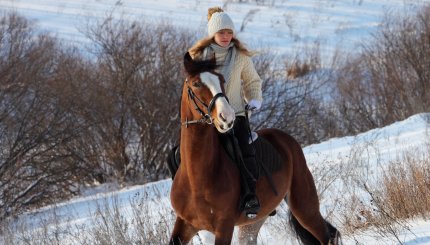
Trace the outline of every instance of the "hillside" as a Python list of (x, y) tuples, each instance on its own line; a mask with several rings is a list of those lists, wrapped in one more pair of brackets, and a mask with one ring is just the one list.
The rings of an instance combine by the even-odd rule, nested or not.
[[(87, 196), (76, 198), (66, 202), (42, 208), (21, 216), (15, 221), (16, 236), (39, 238), (48, 228), (48, 233), (58, 233), (61, 244), (75, 244), (80, 240), (75, 237), (78, 232), (82, 239), (94, 239), (92, 233), (97, 226), (103, 226), (104, 222), (119, 218), (122, 225), (131, 226), (141, 218), (145, 220), (144, 224), (157, 227), (163, 226), (169, 232), (173, 224), (173, 218), (169, 198), (171, 179), (166, 179), (158, 182), (111, 191), (112, 185), (104, 185), (87, 191)], [(416, 155), (428, 159), (428, 146), (430, 138), (430, 114), (420, 114), (383, 128), (377, 129), (355, 136), (333, 139), (304, 148), (305, 156), (315, 177), (320, 185), (330, 177), (319, 171), (322, 166), (332, 165), (337, 171), (334, 175), (343, 173), (342, 168), (352, 168), (371, 182), (373, 176), (395, 161), (412, 152)], [(324, 192), (320, 193), (323, 213), (329, 214), (329, 219), (335, 224), (340, 221), (345, 202), (349, 200), (349, 195), (346, 189), (354, 189), (365, 200), (369, 198), (367, 193), (357, 186), (344, 186), (345, 182), (333, 181)], [(287, 207), (283, 204), (275, 217), (270, 218), (263, 228), (260, 237), (261, 244), (295, 244), (286, 224), (286, 213)], [(430, 244), (430, 222), (419, 219), (408, 221), (398, 233), (403, 244)], [(345, 244), (394, 244), (396, 238), (392, 236), (382, 236), (375, 231), (365, 229), (351, 236), (344, 236)], [(201, 239), (210, 239), (206, 233), (201, 233)], [(357, 156), (356, 151), (366, 153)], [(197, 237), (194, 244), (200, 244)], [(21, 234), (23, 228), (27, 230)]]
[(206, 11), (208, 7), (217, 6), (224, 6), (231, 15), (234, 22), (240, 38), (253, 47), (263, 47), (272, 49), (281, 53), (290, 52), (307, 45), (312, 45), (316, 41), (320, 42), (324, 56), (330, 58), (337, 47), (344, 51), (357, 51), (358, 45), (377, 27), (383, 16), (383, 11), (416, 8), (427, 1), (380, 0), (376, 1), (334, 0), (318, 0), (260, 1), (260, 5), (253, 3), (238, 3), (234, 1), (203, 1), (187, 0), (183, 1), (169, 0), (158, 1), (154, 0), (108, 0), (104, 1), (96, 0), (57, 1), (51, 0), (34, 1), (30, 0), (3, 0), (0, 6), (2, 10), (15, 11), (37, 22), (42, 29), (51, 32), (68, 41), (79, 42), (85, 42), (86, 40), (81, 32), (89, 21), (99, 18), (103, 19), (112, 14), (117, 17), (124, 17), (131, 20), (160, 21), (166, 21), (178, 27), (184, 27), (194, 30), (201, 35), (205, 33), (206, 17)]
[[(192, 29), (198, 37), (205, 35), (206, 11), (209, 6), (223, 6), (231, 15), (238, 31), (238, 36), (255, 49), (269, 48), (281, 55), (293, 53), (305, 46), (311, 46), (318, 40), (324, 59), (328, 62), (336, 50), (353, 53), (360, 50), (360, 45), (380, 24), (384, 11), (414, 9), (429, 1), (379, 0), (371, 1), (359, 0), (292, 0), (252, 2), (240, 3), (236, 1), (146, 0), (2, 0), (0, 4), (1, 11), (15, 11), (33, 21), (43, 31), (50, 32), (66, 43), (73, 43), (83, 50), (89, 42), (83, 32), (87, 24), (102, 20), (111, 15), (115, 18), (124, 18), (131, 21), (145, 21), (149, 23), (166, 21), (177, 27)], [(422, 218), (401, 220), (390, 226), (393, 230), (382, 232), (375, 227), (367, 226), (368, 216), (364, 217), (364, 213), (374, 208), (371, 189), (377, 191), (383, 174), (393, 165), (406, 162), (408, 158), (418, 162), (428, 163), (430, 138), (429, 126), (430, 114), (421, 113), (383, 128), (378, 128), (353, 136), (331, 139), (321, 143), (310, 145), (304, 148), (306, 159), (315, 178), (321, 201), (321, 208), (324, 215), (344, 233), (345, 244), (430, 244), (430, 222)], [(122, 188), (118, 183), (110, 183), (81, 190), (82, 196), (63, 202), (41, 208), (14, 218), (6, 232), (0, 235), (0, 244), (86, 244), (104, 239), (113, 243), (113, 238), (138, 243), (142, 240), (151, 244), (163, 243), (171, 230), (174, 216), (168, 199), (172, 180), (166, 179), (158, 182)], [(287, 228), (285, 204), (278, 209), (278, 214), (265, 225), (259, 238), (260, 244), (297, 244)], [(348, 217), (359, 226), (354, 233), (342, 226)], [(192, 241), (197, 245), (211, 238), (202, 233)], [(116, 230), (126, 237), (117, 238)]]

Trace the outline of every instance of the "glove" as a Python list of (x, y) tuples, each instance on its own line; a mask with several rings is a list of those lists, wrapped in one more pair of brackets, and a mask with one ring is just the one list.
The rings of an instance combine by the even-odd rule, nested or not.
[(258, 100), (254, 99), (251, 99), (248, 103), (246, 108), (249, 110), (253, 111), (257, 110), (261, 108), (262, 102)]

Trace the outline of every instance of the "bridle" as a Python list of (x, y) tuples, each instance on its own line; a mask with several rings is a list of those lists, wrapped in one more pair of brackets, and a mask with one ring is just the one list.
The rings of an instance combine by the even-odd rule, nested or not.
[[(188, 118), (181, 124), (187, 127), (190, 124), (203, 123), (210, 124), (208, 125), (213, 124), (213, 119), (210, 115), (215, 105), (216, 100), (220, 98), (225, 98), (229, 103), (229, 101), (225, 94), (221, 92), (214, 95), (210, 102), (209, 101), (209, 105), (207, 105), (195, 94), (191, 88), (188, 83), (188, 78), (186, 78), (185, 82), (186, 82), (188, 90), (188, 95), (189, 99), (193, 102), (195, 109), (201, 116), (201, 118), (196, 120), (189, 121)], [(200, 108), (198, 104), (201, 104), (204, 109), (205, 109), (207, 113), (205, 113), (203, 109)]]

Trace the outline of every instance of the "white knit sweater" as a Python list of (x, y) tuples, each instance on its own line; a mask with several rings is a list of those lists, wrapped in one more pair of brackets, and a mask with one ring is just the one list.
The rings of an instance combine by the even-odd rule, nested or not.
[[(236, 112), (240, 112), (244, 111), (245, 106), (249, 101), (253, 99), (257, 100), (262, 101), (262, 84), (261, 79), (257, 73), (251, 58), (238, 50), (233, 66), (230, 81), (226, 81), (225, 88), (226, 96), (228, 97), (230, 104)], [(222, 53), (215, 53), (215, 57), (218, 64), (224, 64), (224, 62), (227, 52)], [(220, 68), (215, 71), (220, 72), (221, 68)], [(240, 113), (240, 115), (244, 115), (244, 113)]]

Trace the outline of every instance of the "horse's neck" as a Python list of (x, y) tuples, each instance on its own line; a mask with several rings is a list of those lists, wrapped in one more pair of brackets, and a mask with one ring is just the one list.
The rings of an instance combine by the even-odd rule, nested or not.
[[(219, 157), (220, 159), (220, 146), (218, 134), (215, 128), (210, 125), (197, 123), (181, 127), (181, 164), (183, 164), (187, 172), (187, 176), (193, 176), (193, 178), (210, 178), (218, 172), (217, 170), (220, 166)], [(181, 120), (184, 121), (188, 118), (192, 118), (192, 114), (188, 107), (182, 107), (181, 114)]]
[(181, 133), (181, 163), (189, 164), (187, 167), (187, 171), (189, 171), (189, 174), (203, 174), (207, 176), (208, 174), (212, 174), (215, 170), (218, 164), (215, 164), (218, 160), (220, 156), (220, 150), (219, 139), (217, 133), (215, 129), (208, 125), (191, 125), (187, 128), (182, 128)]

